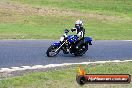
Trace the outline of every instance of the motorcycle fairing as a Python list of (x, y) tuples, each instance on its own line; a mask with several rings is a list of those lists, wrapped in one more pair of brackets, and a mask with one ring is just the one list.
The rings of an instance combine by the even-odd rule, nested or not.
[(69, 35), (68, 37), (68, 41), (71, 43), (73, 43), (77, 41), (78, 40), (77, 36), (73, 35)]

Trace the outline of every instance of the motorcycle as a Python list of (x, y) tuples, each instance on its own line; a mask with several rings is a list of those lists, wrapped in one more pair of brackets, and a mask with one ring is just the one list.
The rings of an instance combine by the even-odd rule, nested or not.
[(48, 49), (46, 53), (48, 57), (53, 57), (57, 55), (60, 51), (61, 50), (62, 50), (64, 54), (69, 54), (70, 53), (75, 55), (76, 56), (82, 56), (84, 53), (85, 55), (85, 53), (88, 49), (88, 45), (92, 45), (91, 41), (92, 43), (92, 38), (90, 37), (84, 37), (81, 39), (78, 38), (77, 35), (68, 35), (69, 31), (69, 30), (66, 29), (64, 32), (63, 36), (61, 38), (60, 36), (60, 41), (58, 42), (53, 43)]

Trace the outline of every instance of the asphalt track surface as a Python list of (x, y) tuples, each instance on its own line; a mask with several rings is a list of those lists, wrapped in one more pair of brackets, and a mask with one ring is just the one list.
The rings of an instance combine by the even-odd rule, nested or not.
[(89, 46), (89, 50), (86, 53), (86, 54), (81, 57), (76, 57), (73, 55), (67, 54), (69, 55), (65, 55), (61, 52), (55, 57), (47, 57), (46, 55), (46, 51), (49, 46), (54, 42), (56, 41), (52, 40), (0, 40), (0, 68), (12, 67), (23, 66), (43, 65), (54, 64), (71, 63), (87, 62), (91, 61), (95, 61), (114, 60), (131, 60), (132, 58), (132, 41), (113, 40), (107, 40), (93, 41), (93, 45), (91, 46)]

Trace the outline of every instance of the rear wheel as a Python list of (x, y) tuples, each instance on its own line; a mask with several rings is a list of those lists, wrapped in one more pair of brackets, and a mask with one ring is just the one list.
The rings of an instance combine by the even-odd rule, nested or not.
[[(59, 48), (57, 46), (54, 46), (52, 45), (49, 47), (46, 53), (48, 57), (53, 57), (56, 56), (59, 53), (60, 50), (57, 51), (56, 50)], [(55, 51), (56, 51), (56, 52)]]
[(84, 53), (85, 55), (85, 53), (88, 49), (88, 44), (85, 44), (81, 45), (78, 49), (77, 48), (75, 53), (74, 51), (74, 55), (77, 56), (82, 56)]

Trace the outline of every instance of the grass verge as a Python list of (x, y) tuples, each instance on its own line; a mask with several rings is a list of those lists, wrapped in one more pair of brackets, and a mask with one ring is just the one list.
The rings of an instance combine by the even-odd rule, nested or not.
[[(64, 69), (64, 68), (57, 70), (48, 71), (44, 72), (37, 72), (30, 74), (26, 74), (22, 76), (14, 77), (3, 80), (0, 81), (0, 88), (81, 88), (79, 87), (84, 88), (130, 88), (132, 87), (132, 83), (128, 84), (89, 84), (82, 86), (81, 86), (77, 84), (75, 79), (77, 71), (77, 67), (75, 66), (68, 66), (68, 68)], [(112, 63), (98, 64), (94, 64), (84, 65), (85, 70), (86, 68), (87, 73), (96, 74), (128, 74), (132, 75), (132, 62), (127, 62), (123, 63)]]
[[(0, 39), (57, 39), (62, 35), (63, 31), (65, 28), (69, 28), (69, 29), (74, 27), (74, 22), (78, 19), (82, 19), (85, 23), (84, 27), (86, 28), (86, 36), (91, 36), (96, 40), (115, 40), (113, 39), (120, 40), (131, 40), (132, 38), (132, 34), (131, 36), (132, 30), (131, 31), (132, 25), (131, 26), (132, 21), (132, 9), (131, 5), (132, 1), (130, 0), (109, 0), (111, 1), (105, 0), (83, 0), (79, 1), (75, 0), (72, 1), (68, 0), (58, 0), (60, 1), (52, 0), (2, 0), (0, 2)], [(68, 3), (71, 2), (70, 4)]]

